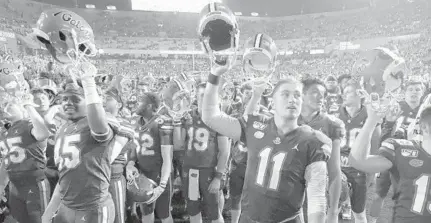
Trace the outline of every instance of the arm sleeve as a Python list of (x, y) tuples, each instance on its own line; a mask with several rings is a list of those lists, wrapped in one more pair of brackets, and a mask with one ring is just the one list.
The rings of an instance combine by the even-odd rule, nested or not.
[(322, 161), (327, 162), (330, 157), (331, 151), (332, 151), (332, 147), (329, 143), (325, 143), (315, 137), (308, 142), (308, 155), (307, 153), (308, 159), (308, 166), (312, 163)]
[(308, 165), (305, 172), (305, 177), (307, 184), (308, 213), (308, 214), (319, 213), (326, 213), (326, 190), (328, 182), (327, 175), (328, 174), (326, 162), (322, 161), (317, 161)]
[(397, 145), (396, 140), (391, 138), (389, 139), (385, 139), (387, 140), (383, 141), (379, 149), (378, 154), (386, 158), (392, 162), (393, 164), (395, 163), (395, 159), (396, 153), (395, 153)]

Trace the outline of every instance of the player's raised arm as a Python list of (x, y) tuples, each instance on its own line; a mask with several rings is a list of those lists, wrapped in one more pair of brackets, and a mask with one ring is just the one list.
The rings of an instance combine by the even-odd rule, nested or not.
[(96, 83), (94, 78), (97, 73), (97, 69), (92, 64), (88, 62), (81, 63), (81, 70), (83, 73), (81, 80), (84, 91), (85, 99), (87, 107), (87, 115), (88, 121), (93, 137), (98, 141), (103, 142), (108, 140), (112, 138), (113, 133), (111, 129), (108, 124), (107, 118), (102, 103), (102, 101), (97, 91)]
[(203, 99), (202, 119), (204, 123), (214, 130), (225, 136), (231, 138), (235, 141), (240, 140), (242, 132), (241, 125), (239, 120), (221, 112), (219, 104), (219, 97), (218, 93), (219, 87), (219, 82), (222, 74), (228, 71), (228, 68), (226, 67), (215, 65), (211, 70), (208, 79), (208, 83), (206, 87), (205, 92)]
[(0, 197), (9, 182), (9, 177), (7, 172), (5, 162), (4, 164), (4, 159), (2, 160), (0, 160), (1, 161), (0, 164)]
[[(380, 155), (370, 155), (370, 149), (372, 145), (372, 141), (377, 141), (376, 139), (372, 140), (374, 135), (375, 129), (382, 117), (375, 112), (371, 109), (368, 109), (368, 117), (365, 122), (356, 139), (353, 143), (349, 157), (349, 162), (351, 166), (361, 171), (369, 173), (377, 173), (382, 172), (388, 170), (392, 167), (392, 162), (385, 157)], [(384, 147), (384, 144), (381, 145)]]
[(263, 85), (257, 85), (253, 87), (253, 93), (251, 98), (247, 104), (244, 111), (244, 117), (247, 117), (247, 115), (250, 115), (254, 113), (259, 107), (259, 103), (261, 99), (262, 95), (265, 90), (266, 86), (266, 84), (261, 84)]
[(26, 110), (29, 116), (30, 120), (32, 124), (31, 134), (37, 141), (41, 141), (47, 139), (50, 135), (49, 129), (45, 123), (45, 121), (36, 110), (35, 107), (36, 106), (33, 101), (33, 96), (30, 94), (28, 94), (24, 96), (23, 101), (23, 106)]

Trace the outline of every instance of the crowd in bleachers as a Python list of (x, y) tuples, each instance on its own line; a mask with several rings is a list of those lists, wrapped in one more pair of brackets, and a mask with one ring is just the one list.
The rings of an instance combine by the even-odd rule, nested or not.
[[(299, 39), (295, 45), (284, 44), (277, 47), (282, 50), (298, 51), (323, 48), (333, 42), (411, 34), (422, 34), (420, 38), (411, 41), (395, 42), (391, 43), (409, 62), (409, 66), (416, 72), (426, 75), (429, 71), (428, 66), (419, 66), (427, 62), (428, 55), (431, 44), (429, 36), (431, 20), (431, 8), (421, 1), (416, 3), (388, 6), (384, 8), (370, 8), (348, 12), (317, 15), (312, 15), (282, 18), (255, 20), (244, 18), (239, 18), (242, 39), (249, 37), (252, 33), (265, 32), (277, 40), (290, 39)], [(73, 9), (85, 18), (93, 27), (96, 33), (98, 47), (104, 49), (176, 50), (201, 50), (197, 39), (196, 28), (199, 14), (187, 13), (133, 12), (117, 12), (97, 11), (86, 9)], [(112, 73), (130, 76), (134, 76), (150, 73), (157, 76), (166, 76), (182, 72), (207, 71), (210, 65), (205, 58), (188, 56), (150, 57), (134, 59), (127, 55), (96, 57), (98, 67), (102, 73)], [(333, 54), (327, 54), (319, 56), (303, 55), (280, 56), (278, 64), (280, 73), (300, 75), (307, 74), (320, 76), (345, 74), (349, 72), (357, 54), (353, 51)], [(23, 0), (0, 0), (0, 29), (24, 35), (30, 31), (42, 10), (54, 6)], [(44, 52), (27, 51), (22, 61), (33, 65), (28, 71), (29, 75), (35, 75), (41, 70), (46, 69), (48, 58), (40, 55)], [(238, 67), (232, 74), (237, 75), (241, 71)], [(40, 65), (38, 70), (34, 70), (35, 62)]]

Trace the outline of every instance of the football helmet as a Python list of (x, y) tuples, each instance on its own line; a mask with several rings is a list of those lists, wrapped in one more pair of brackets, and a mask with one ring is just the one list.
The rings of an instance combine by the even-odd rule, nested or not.
[(189, 87), (192, 86), (192, 81), (188, 80), (185, 80), (181, 77), (175, 77), (170, 80), (162, 92), (162, 98), (163, 102), (162, 107), (166, 108), (170, 116), (175, 119), (181, 118), (186, 116), (187, 112), (191, 110), (192, 101), (191, 94), (191, 88), (189, 91)]
[(143, 174), (142, 173), (137, 175), (134, 178), (127, 181), (127, 199), (130, 199), (130, 201), (141, 203), (148, 201), (152, 196), (152, 192), (153, 190), (157, 185), (154, 181), (148, 178)]
[(408, 70), (406, 66), (405, 60), (392, 51), (386, 48), (380, 47), (374, 49), (361, 52), (358, 59), (354, 64), (352, 70), (352, 76), (360, 83), (361, 88), (358, 92), (358, 94), (365, 98), (367, 102), (371, 103), (374, 110), (384, 112), (391, 108), (392, 102), (400, 100), (403, 97), (400, 93), (402, 85), (406, 75), (408, 74)]
[[(211, 61), (220, 65), (227, 65), (232, 66), (235, 61), (237, 51), (239, 43), (239, 35), (240, 33), (235, 15), (232, 12), (227, 6), (222, 3), (216, 2), (211, 2), (203, 7), (200, 13), (200, 18), (197, 30), (200, 42), (203, 48), (205, 53), (209, 55)], [(231, 64), (225, 64), (229, 62)]]
[(277, 48), (275, 43), (273, 39), (269, 36), (265, 34), (260, 33), (252, 37), (247, 40), (244, 46), (244, 51), (242, 61), (242, 69), (245, 75), (253, 85), (258, 85), (265, 84), (268, 86), (266, 92), (265, 90), (264, 96), (268, 96), (272, 93), (273, 87), (272, 80), (272, 76), (275, 70), (276, 64), (277, 52)]
[(36, 24), (36, 26), (33, 30), (33, 35), (36, 35), (37, 40), (41, 42), (47, 49), (56, 61), (65, 64), (76, 63), (86, 59), (86, 57), (96, 56), (97, 51), (94, 42), (94, 34), (92, 29), (90, 26), (82, 17), (71, 11), (63, 9), (49, 9), (42, 12)]

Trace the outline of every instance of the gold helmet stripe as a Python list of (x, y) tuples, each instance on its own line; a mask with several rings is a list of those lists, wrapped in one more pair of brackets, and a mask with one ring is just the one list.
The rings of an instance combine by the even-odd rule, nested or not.
[(209, 12), (213, 12), (217, 10), (217, 8), (215, 2), (211, 2), (208, 6), (209, 8)]

